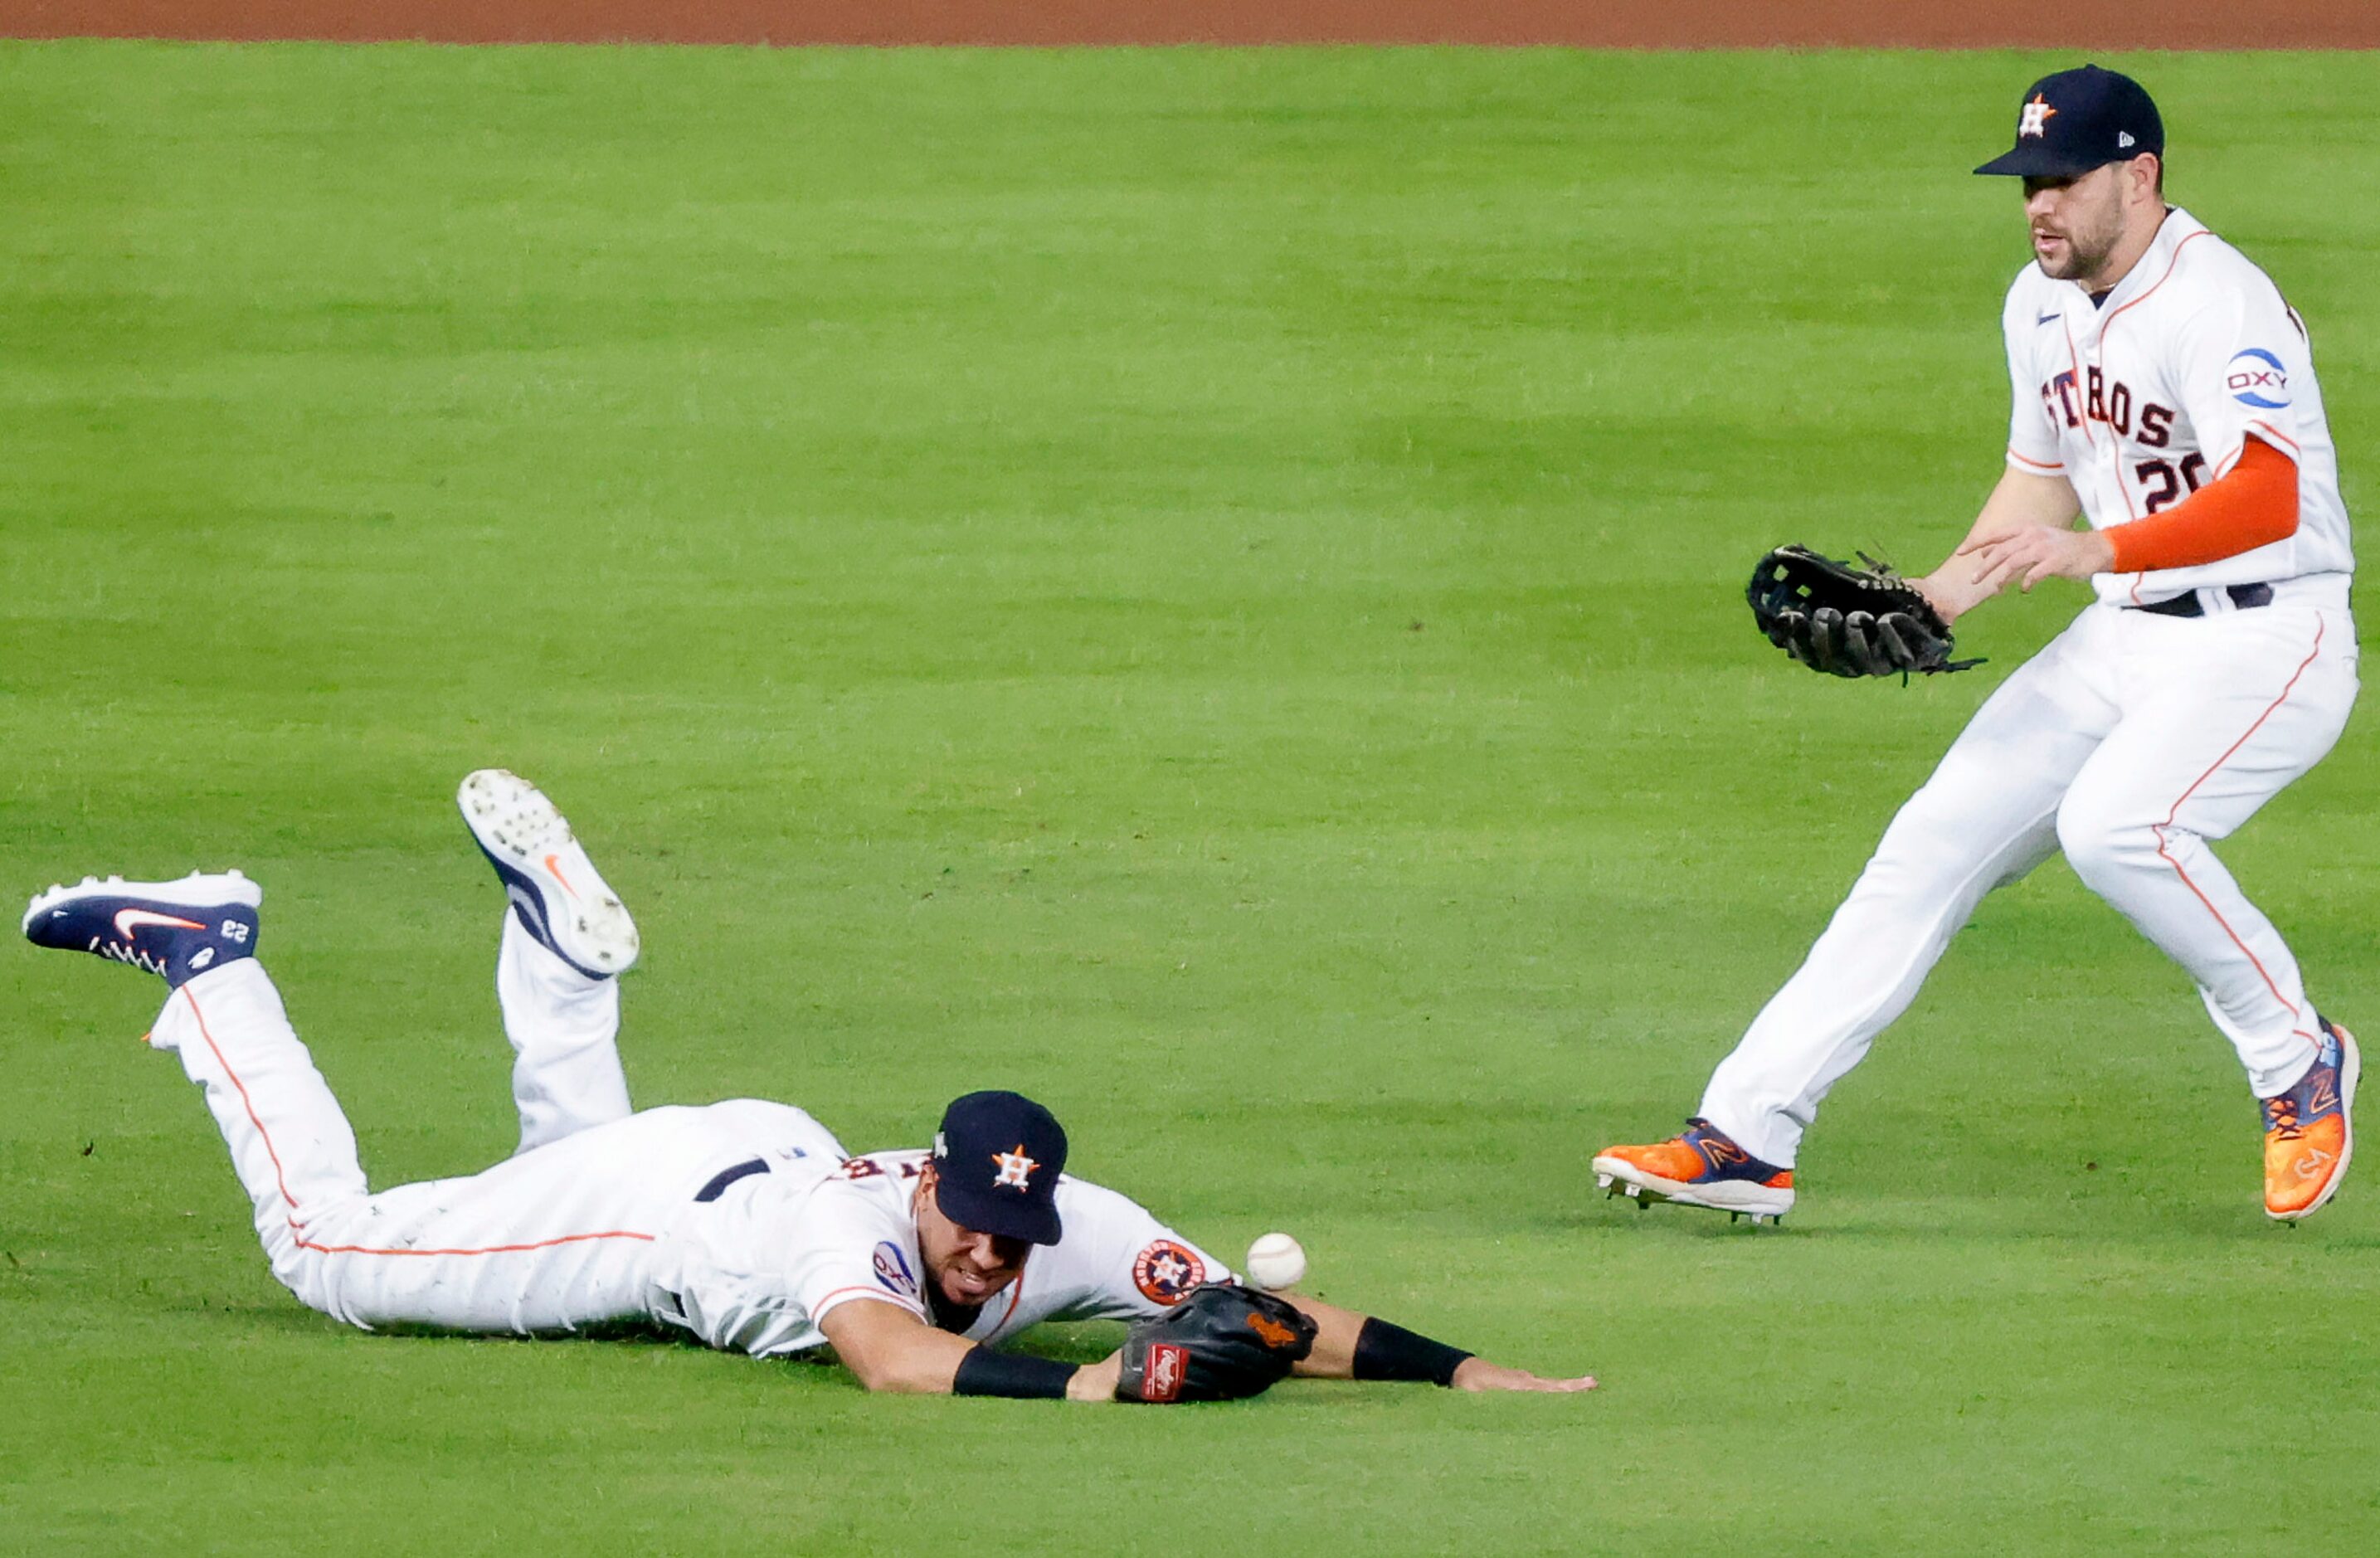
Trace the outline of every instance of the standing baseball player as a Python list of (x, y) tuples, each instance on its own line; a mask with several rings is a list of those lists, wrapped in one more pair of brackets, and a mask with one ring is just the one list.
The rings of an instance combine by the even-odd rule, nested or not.
[(1886, 833), (1871, 862), (1804, 962), (1717, 1070), (1685, 1134), (1658, 1145), (1609, 1147), (1594, 1162), (1614, 1191), (1771, 1218), (1792, 1207), (1795, 1154), (1821, 1101), (1903, 1009), (1981, 897), (2062, 848), (2078, 876), (2187, 971), (2263, 1104), (2265, 1211), (2275, 1219), (2302, 1219), (2331, 1199), (2349, 1166), (2359, 1059), (2352, 1037), (2317, 1013), (2290, 949), (2210, 850), (2330, 750), (2346, 723), (2358, 686), (2348, 524), (2305, 324), (2261, 269), (2164, 196), (2162, 119), (2145, 90), (2125, 76), (2089, 66), (2045, 77), (2025, 92), (2012, 150), (1975, 171), (2021, 178), (2034, 258), (2010, 286), (2002, 317), (2014, 399), (2005, 471), (1961, 545), (1918, 588), (1948, 621), (2005, 588), (2060, 577), (2092, 582), (2097, 601), (1995, 692)]
[[(1170, 1402), (1253, 1394), (1284, 1374), (1429, 1382), (1471, 1391), (1580, 1391), (1593, 1379), (1548, 1380), (1500, 1366), (1383, 1321), (1303, 1297), (1288, 1301), (1239, 1286), (1226, 1268), (1125, 1197), (1064, 1175), (1067, 1137), (1046, 1109), (1013, 1092), (971, 1092), (948, 1105), (930, 1150), (851, 1155), (805, 1111), (755, 1099), (632, 1113), (616, 1047), (619, 975), (638, 959), (633, 920), (543, 794), (511, 773), (483, 770), (463, 782), (463, 815), (509, 895), (496, 977), (522, 1130), (516, 1155), (477, 1175), (369, 1191), (349, 1126), (256, 959), (261, 889), (237, 872), (158, 883), (88, 880), (36, 897), (24, 925), (36, 945), (92, 953), (162, 975), (173, 989), (148, 1041), (178, 1055), (221, 1127), (275, 1276), (310, 1308), (364, 1330), (402, 1323), (485, 1333), (553, 1334), (626, 1319), (685, 1330), (717, 1348), (771, 1357), (829, 1346), (869, 1390)], [(993, 1349), (1038, 1321), (1100, 1318), (1132, 1321), (1123, 1349), (1083, 1368)]]

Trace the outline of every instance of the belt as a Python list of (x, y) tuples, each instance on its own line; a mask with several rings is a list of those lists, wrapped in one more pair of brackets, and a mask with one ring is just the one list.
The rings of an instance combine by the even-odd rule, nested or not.
[[(2205, 608), (2197, 591), (2191, 591), (2166, 601), (2129, 608), (2155, 615), (2186, 618), (2204, 616)], [(2274, 589), (2268, 582), (2224, 587), (2224, 592), (2237, 609), (2250, 609), (2266, 606), (2274, 600)]]
[(743, 1178), (771, 1172), (766, 1159), (755, 1158), (730, 1167), (714, 1175), (694, 1197), (696, 1202), (715, 1202), (731, 1185)]

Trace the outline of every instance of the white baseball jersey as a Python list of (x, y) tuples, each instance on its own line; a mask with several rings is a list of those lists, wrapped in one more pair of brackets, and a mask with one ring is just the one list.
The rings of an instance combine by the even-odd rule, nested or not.
[[(656, 1253), (654, 1317), (693, 1332), (713, 1346), (766, 1357), (822, 1345), (820, 1321), (845, 1302), (890, 1302), (931, 1323), (912, 1199), (928, 1151), (905, 1150), (826, 1162), (808, 1158), (738, 1180), (710, 1204), (691, 1204)], [(1055, 1195), (1064, 1234), (1058, 1244), (1032, 1248), (1018, 1279), (986, 1303), (962, 1334), (979, 1343), (1000, 1342), (1043, 1320), (1134, 1319), (1161, 1313), (1203, 1281), (1232, 1281), (1230, 1272), (1122, 1194), (1062, 1175)]]
[[(2170, 211), (2143, 259), (2099, 302), (2028, 265), (2008, 293), (2003, 320), (2014, 398), (2008, 458), (2012, 469), (2067, 477), (2095, 529), (2123, 524), (2166, 508), (2233, 468), (2252, 436), (2296, 460), (2301, 502), (2294, 536), (2204, 566), (2096, 578), (2098, 599), (2048, 646), (2005, 679), (1892, 823), (1827, 931), (1712, 1077), (1698, 1112), (1761, 1161), (1790, 1167), (1821, 1102), (1903, 1010), (1985, 895), (2061, 851), (2078, 877), (2185, 969), (2261, 1099), (2290, 1089), (2315, 1062), (2317, 1015), (2293, 952), (2211, 848), (2330, 751), (2359, 691), (2359, 650), (2348, 599), (2352, 560), (2331, 444), (2303, 325), (2263, 273), (2182, 211)], [(2184, 616), (2132, 609), (2199, 590), (2200, 613)], [(2269, 583), (2264, 604), (2246, 607), (2206, 586)]]
[(2156, 514), (2233, 468), (2252, 435), (2293, 458), (2299, 471), (2300, 521), (2295, 535), (2204, 566), (2097, 577), (2100, 599), (2115, 604), (2145, 604), (2206, 586), (2280, 581), (2306, 575), (2351, 572), (2352, 556), (2337, 465), (2305, 326), (2265, 272), (2180, 208), (2169, 211), (2149, 250), (2097, 304), (2077, 283), (2050, 279), (2035, 262), (2020, 273), (2008, 294), (2002, 321), (2014, 396), (2007, 461), (2018, 470), (2067, 477), (2095, 529)]
[[(507, 1033), (519, 1055), (514, 1077), (523, 1150), (481, 1174), (369, 1190), (346, 1116), (291, 1026), (271, 979), (249, 958), (194, 977), (168, 999), (150, 1040), (177, 1055), (204, 1093), (256, 1211), (256, 1228), (278, 1279), (310, 1307), (356, 1326), (425, 1325), (471, 1332), (554, 1335), (613, 1321), (661, 1321), (723, 1349), (772, 1357), (821, 1346), (820, 1321), (848, 1301), (889, 1302), (932, 1322), (912, 1203), (925, 1151), (850, 1156), (825, 1126), (799, 1108), (753, 1099), (631, 1112), (615, 1046), (620, 1001), (615, 980), (586, 977), (541, 945), (507, 913), (496, 981)], [(963, 1334), (979, 1343), (1003, 1340), (1040, 1320), (1154, 1317), (1204, 1281), (1232, 1281), (1230, 1272), (1123, 1195), (1062, 1175), (1055, 1193), (1063, 1238), (1028, 1252), (1020, 1277), (973, 1316)]]

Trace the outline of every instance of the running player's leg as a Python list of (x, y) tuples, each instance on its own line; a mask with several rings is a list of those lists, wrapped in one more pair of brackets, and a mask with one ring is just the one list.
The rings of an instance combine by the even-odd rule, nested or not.
[(2066, 787), (2112, 724), (2115, 711), (2083, 666), (2107, 614), (2094, 609), (1999, 688), (1963, 731), (1929, 779), (1895, 817), (1861, 877), (1796, 973), (1771, 999), (1710, 1080), (1700, 1113), (1757, 1159), (1791, 1167), (1803, 1135), (1830, 1087), (1864, 1059), (1876, 1035), (1905, 1011), (1954, 934), (1988, 892), (2026, 873), (2055, 849), (2054, 818)]
[(587, 1127), (625, 1117), (630, 1099), (615, 1045), (620, 1016), (616, 975), (634, 964), (641, 948), (631, 919), (549, 799), (532, 784), (503, 770), (486, 770), (467, 776), (458, 792), (458, 807), (476, 841), (497, 872), (510, 901), (499, 955), (497, 987), (505, 1029), (516, 1057), (512, 1084), (522, 1126), (518, 1151), (526, 1152)]
[(2204, 621), (2134, 615), (2124, 648), (2129, 657), (2160, 662), (2162, 696), (2134, 709), (2078, 776), (2058, 817), (2061, 844), (2077, 874), (2193, 976), (2218, 1027), (2232, 1040), (2259, 1097), (2291, 1086), (2313, 1058), (2316, 1032), (2296, 959), (2268, 919), (2250, 902), (2210, 848), (2327, 753), (2342, 730), (2357, 689), (2352, 625), (2336, 614), (2275, 606)]
[[(1802, 1137), (1829, 1089), (1864, 1058), (1876, 1035), (1905, 1010), (1954, 933), (1990, 889), (2022, 876), (2055, 849), (2054, 818), (2066, 786), (2112, 724), (2116, 711), (2092, 662), (2108, 627), (2106, 612), (2094, 608), (2002, 685), (1972, 720), (1930, 777), (1896, 816), (1864, 872), (1795, 974), (1777, 992), (1708, 1082), (1694, 1129), (1667, 1143), (1608, 1149), (1594, 1163), (1597, 1174), (1681, 1199), (1775, 1214), (1791, 1205), (1791, 1173)], [(1708, 1179), (1705, 1194), (1680, 1193)]]
[[(2307, 997), (2298, 961), (2272, 921), (2250, 901), (2211, 848), (2328, 752), (2343, 728), (2358, 688), (2353, 627), (2345, 613), (2275, 606), (2195, 620), (2131, 615), (2122, 649), (2127, 658), (2160, 673), (2139, 683), (2160, 690), (2134, 709), (2079, 774), (2058, 819), (2062, 845), (2078, 875), (2191, 975), (2218, 1029), (2231, 1041), (2258, 1098), (2285, 1099), (2336, 1044)], [(2310, 1189), (2311, 1204), (2277, 1208), (2275, 1215), (2301, 1215), (2327, 1197), (2330, 1183)], [(2325, 1150), (2324, 1168), (2345, 1157), (2342, 1142)], [(2346, 1132), (2343, 1099), (2338, 1101), (2338, 1136)], [(2345, 1061), (2351, 1091), (2353, 1062), (2350, 1040)]]

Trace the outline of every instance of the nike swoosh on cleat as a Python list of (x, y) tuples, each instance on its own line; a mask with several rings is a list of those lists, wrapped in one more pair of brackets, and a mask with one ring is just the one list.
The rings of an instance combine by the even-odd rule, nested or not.
[(118, 935), (129, 940), (138, 927), (153, 925), (195, 930), (205, 930), (203, 923), (143, 909), (128, 907), (118, 912), (114, 918), (114, 924)]
[(558, 855), (550, 853), (543, 858), (543, 863), (566, 892), (575, 899), (579, 896), (563, 873), (558, 863)]

